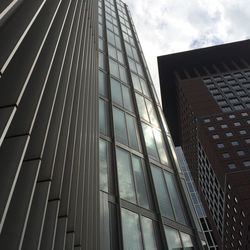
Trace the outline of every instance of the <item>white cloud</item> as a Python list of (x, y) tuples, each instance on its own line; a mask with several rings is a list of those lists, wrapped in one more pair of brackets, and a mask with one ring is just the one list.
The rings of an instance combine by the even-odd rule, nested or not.
[(186, 1), (180, 0), (125, 0), (131, 12), (132, 16), (142, 47), (145, 56), (153, 79), (159, 95), (159, 86), (157, 62), (157, 56), (202, 47), (245, 39), (250, 37), (250, 15), (249, 0), (190, 0)]

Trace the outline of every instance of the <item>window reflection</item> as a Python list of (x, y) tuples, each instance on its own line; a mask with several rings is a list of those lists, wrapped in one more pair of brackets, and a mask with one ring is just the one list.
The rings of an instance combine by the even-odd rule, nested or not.
[(191, 238), (191, 236), (185, 233), (181, 232), (180, 232), (183, 245), (183, 249), (186, 250), (193, 250), (194, 248)]
[(181, 250), (183, 249), (182, 246), (180, 238), (178, 231), (166, 226), (164, 226), (165, 233), (167, 241), (168, 247), (169, 250)]
[(107, 105), (105, 101), (101, 99), (99, 99), (99, 130), (102, 134), (107, 135), (108, 135), (108, 118)]
[(174, 215), (170, 200), (168, 192), (166, 186), (165, 182), (161, 169), (157, 167), (153, 166), (152, 167), (152, 173), (155, 187), (158, 201), (162, 215), (171, 219), (174, 220)]
[(101, 139), (99, 141), (99, 157), (100, 175), (100, 189), (104, 191), (108, 192), (108, 147), (107, 142)]
[(122, 228), (123, 236), (124, 250), (141, 250), (143, 249), (142, 244), (142, 240), (140, 231), (139, 218), (138, 214), (136, 214), (127, 210), (123, 209), (121, 210), (122, 220)]
[(119, 149), (116, 150), (117, 157), (117, 161), (118, 175), (119, 185), (120, 197), (133, 203), (136, 203), (135, 190), (132, 177), (131, 167), (131, 163), (129, 154), (126, 151)]
[(145, 248), (145, 250), (157, 250), (156, 242), (155, 237), (154, 229), (153, 227), (153, 223), (151, 219), (145, 217), (141, 217), (142, 229), (143, 236)]

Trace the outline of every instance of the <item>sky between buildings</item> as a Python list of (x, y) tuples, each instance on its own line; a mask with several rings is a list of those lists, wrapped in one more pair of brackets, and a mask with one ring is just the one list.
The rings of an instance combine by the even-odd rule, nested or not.
[(160, 96), (157, 62), (157, 56), (214, 45), (246, 39), (250, 37), (250, 0), (124, 0), (131, 12), (132, 16), (142, 47), (145, 56), (154, 82), (159, 96)]

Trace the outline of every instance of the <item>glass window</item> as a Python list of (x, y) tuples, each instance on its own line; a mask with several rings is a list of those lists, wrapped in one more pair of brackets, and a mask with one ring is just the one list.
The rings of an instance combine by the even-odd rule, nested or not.
[(131, 98), (130, 89), (126, 87), (123, 85), (122, 84), (122, 88), (123, 100), (124, 108), (125, 108), (130, 111), (133, 111), (133, 107)]
[(159, 156), (158, 155), (156, 146), (154, 137), (153, 132), (151, 127), (143, 123), (142, 124), (143, 132), (146, 144), (148, 154), (153, 157), (157, 159), (158, 160), (159, 160)]
[(145, 208), (149, 209), (149, 203), (147, 194), (146, 187), (143, 170), (142, 161), (139, 157), (133, 156), (132, 157), (132, 162), (134, 174), (136, 187), (136, 191), (139, 204), (141, 206)]
[(144, 99), (141, 95), (137, 94), (136, 93), (136, 97), (139, 113), (141, 118), (149, 122), (149, 118), (148, 114), (144, 100)]
[(112, 78), (111, 79), (111, 90), (113, 103), (114, 102), (118, 104), (123, 107), (122, 96), (121, 84), (117, 81)]
[(100, 133), (105, 134), (103, 135), (107, 135), (109, 134), (108, 131), (108, 117), (107, 104), (104, 100), (100, 99), (99, 100), (99, 129)]
[(158, 126), (159, 126), (158, 124), (158, 120), (156, 115), (155, 110), (152, 104), (149, 100), (145, 98), (145, 100), (147, 107), (148, 112), (150, 119), (150, 121), (153, 125)]
[(99, 52), (99, 67), (103, 69), (104, 69), (104, 57), (103, 53)]
[(107, 95), (107, 87), (106, 80), (106, 76), (103, 72), (99, 70), (99, 94), (106, 97)]
[(170, 201), (169, 195), (167, 189), (162, 171), (158, 167), (152, 166), (152, 173), (155, 187), (158, 201), (162, 215), (169, 218), (174, 220), (174, 215), (172, 207)]
[(171, 174), (166, 171), (164, 171), (164, 175), (166, 180), (166, 182), (170, 196), (175, 214), (176, 218), (177, 221), (183, 224), (186, 224), (186, 220), (184, 215), (183, 206), (180, 198), (177, 191), (177, 187), (176, 182), (172, 174)]
[(142, 92), (140, 81), (139, 77), (136, 75), (132, 73), (131, 72), (133, 85), (136, 90), (140, 92)]
[(108, 192), (108, 163), (109, 159), (108, 152), (108, 146), (107, 142), (101, 139), (99, 141), (99, 157), (100, 175), (100, 190), (102, 190)]
[(142, 230), (145, 248), (145, 250), (157, 250), (157, 248), (156, 243), (154, 230), (153, 225), (153, 221), (151, 219), (144, 217), (143, 216), (141, 220), (142, 226)]
[(217, 148), (224, 148), (224, 144), (220, 143), (218, 145), (217, 143)]
[(141, 250), (143, 249), (139, 222), (139, 215), (125, 209), (121, 209), (122, 221), (122, 228), (123, 238), (124, 250)]
[(246, 153), (242, 150), (238, 150), (240, 151), (237, 151), (238, 156), (244, 156), (245, 154)]
[(110, 59), (109, 58), (110, 69), (110, 73), (116, 77), (119, 78), (119, 69), (118, 64), (114, 61)]
[(233, 146), (238, 146), (239, 144), (239, 142), (237, 141), (232, 141), (231, 144)]
[(124, 144), (128, 145), (128, 139), (126, 129), (126, 123), (125, 116), (123, 112), (115, 108), (113, 108), (114, 122), (115, 131), (115, 135), (117, 140), (118, 141)]
[(165, 226), (164, 227), (165, 233), (168, 245), (168, 249), (171, 250), (181, 250), (182, 248), (181, 240), (179, 235), (178, 231), (169, 227)]
[(183, 245), (183, 249), (186, 250), (190, 250), (194, 249), (193, 242), (192, 244), (191, 236), (185, 233), (181, 232), (180, 233)]
[(157, 149), (158, 149), (158, 153), (160, 157), (161, 162), (164, 164), (168, 164), (168, 160), (166, 152), (165, 144), (163, 139), (162, 134), (161, 132), (155, 129), (153, 129), (153, 131), (156, 143)]
[(135, 149), (139, 151), (140, 147), (139, 149), (139, 140), (137, 128), (136, 121), (134, 118), (135, 117), (129, 116), (131, 115), (126, 114), (126, 118), (128, 131), (129, 145), (130, 146)]
[(243, 163), (245, 167), (250, 167), (250, 161), (244, 161)]
[(129, 153), (124, 150), (118, 149), (116, 150), (117, 160), (118, 175), (119, 187), (120, 197), (133, 203), (136, 203), (135, 190), (133, 182), (132, 174), (131, 169), (131, 162)]

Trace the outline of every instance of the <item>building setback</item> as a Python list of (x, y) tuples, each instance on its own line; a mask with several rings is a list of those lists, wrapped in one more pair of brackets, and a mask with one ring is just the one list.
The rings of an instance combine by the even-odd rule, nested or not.
[(201, 231), (183, 186), (184, 176), (179, 172), (172, 140), (166, 126), (163, 116), (127, 6), (120, 1), (60, 0), (15, 1), (5, 0), (0, 2), (0, 184), (0, 249), (32, 249), (119, 250), (154, 250), (183, 248), (188, 249), (203, 249), (204, 237)]
[(204, 205), (218, 244), (220, 249), (248, 249), (250, 245), (249, 240), (249, 220), (250, 204), (249, 199), (250, 177), (250, 126), (250, 57), (248, 51), (250, 51), (250, 41), (247, 40), (228, 44), (163, 56), (158, 59), (163, 108), (175, 145), (181, 145)]

